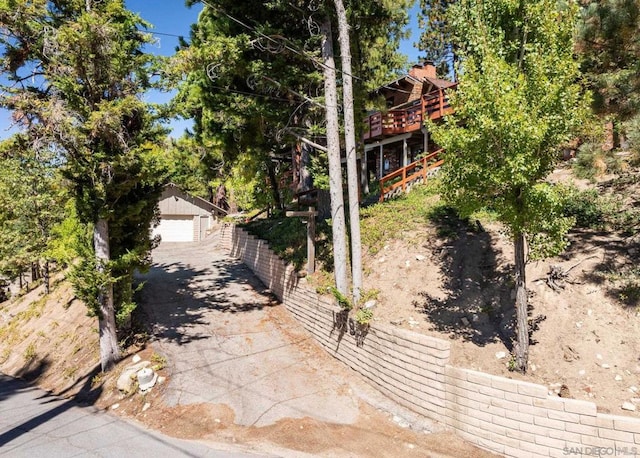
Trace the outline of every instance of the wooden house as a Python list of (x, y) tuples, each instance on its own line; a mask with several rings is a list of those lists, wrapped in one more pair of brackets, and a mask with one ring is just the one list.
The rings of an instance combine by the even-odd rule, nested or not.
[[(368, 180), (375, 179), (381, 180), (394, 173), (412, 165), (419, 157), (424, 158), (431, 153), (436, 153), (439, 147), (429, 140), (429, 134), (425, 125), (425, 119), (436, 121), (451, 113), (452, 109), (449, 103), (449, 93), (456, 88), (456, 83), (437, 78), (435, 66), (429, 62), (413, 66), (409, 73), (377, 89), (371, 96), (386, 101), (386, 109), (370, 112), (363, 121), (365, 126), (363, 136), (365, 159), (363, 165), (366, 169), (365, 174)], [(436, 154), (431, 154), (428, 158), (437, 160)], [(404, 172), (411, 173), (411, 169)]]

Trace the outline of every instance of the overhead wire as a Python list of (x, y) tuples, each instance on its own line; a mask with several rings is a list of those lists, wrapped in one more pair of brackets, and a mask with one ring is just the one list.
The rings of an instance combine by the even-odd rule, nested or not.
[[(277, 45), (281, 44), (272, 37), (261, 32), (254, 27), (233, 16), (220, 7), (212, 4), (205, 0), (201, 2), (213, 10), (221, 13), (231, 20), (235, 22), (250, 31), (256, 34), (260, 37), (264, 38)], [(317, 65), (328, 68), (326, 64), (311, 56), (301, 50), (294, 47), (288, 39), (280, 37), (286, 42), (284, 48), (308, 60)], [(185, 35), (179, 35), (163, 32), (139, 29), (139, 31), (155, 35), (172, 37), (177, 38), (185, 38)], [(338, 68), (332, 67), (332, 69), (344, 75), (347, 75), (362, 82), (363, 78), (352, 73), (350, 74)], [(412, 92), (396, 88), (393, 88), (387, 85), (380, 86), (393, 91), (408, 94)]]

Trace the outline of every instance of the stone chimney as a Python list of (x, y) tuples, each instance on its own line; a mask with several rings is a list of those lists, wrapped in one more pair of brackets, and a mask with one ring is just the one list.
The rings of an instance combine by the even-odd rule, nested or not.
[(423, 63), (414, 65), (409, 72), (409, 75), (413, 77), (418, 79), (422, 79), (426, 77), (431, 78), (436, 78), (436, 68), (432, 61), (424, 61)]

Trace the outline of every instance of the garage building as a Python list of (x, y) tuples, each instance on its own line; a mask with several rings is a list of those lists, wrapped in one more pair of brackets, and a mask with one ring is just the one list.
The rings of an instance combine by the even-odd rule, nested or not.
[(224, 210), (201, 198), (193, 196), (183, 191), (174, 184), (167, 184), (159, 200), (160, 222), (158, 226), (153, 229), (153, 236), (160, 235), (163, 242), (192, 242), (204, 239), (210, 229), (212, 229), (216, 219), (227, 215)]

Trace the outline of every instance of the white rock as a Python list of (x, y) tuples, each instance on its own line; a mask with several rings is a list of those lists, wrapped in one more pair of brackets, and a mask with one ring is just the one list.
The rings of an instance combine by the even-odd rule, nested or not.
[(636, 406), (633, 403), (629, 402), (624, 402), (622, 406), (620, 407), (624, 410), (630, 411), (634, 411), (636, 410)]
[(213, 420), (215, 421), (213, 422), (217, 423), (221, 423), (221, 420), (217, 418)]
[(479, 321), (479, 316), (477, 314), (473, 314), (472, 317), (472, 321), (475, 322)]
[(602, 360), (603, 358), (601, 354), (597, 354), (596, 357), (598, 360)]
[(137, 354), (133, 356), (132, 361), (134, 364), (139, 362), (141, 361), (141, 357)]
[(147, 410), (151, 407), (151, 404), (147, 402), (147, 403), (144, 404), (142, 410), (143, 412)]
[(461, 321), (464, 326), (468, 326), (470, 324), (469, 320), (465, 317), (463, 317), (462, 316)]
[(638, 392), (638, 388), (635, 386), (631, 386), (630, 388), (629, 386), (629, 391), (633, 392), (634, 393)]
[(368, 301), (364, 304), (364, 308), (368, 309), (372, 309), (375, 308), (376, 304), (377, 304), (376, 300), (372, 300), (374, 299)]
[(587, 312), (588, 317), (589, 316), (592, 316), (592, 312), (593, 313), (591, 309), (590, 308)]
[(535, 364), (530, 364), (530, 366), (529, 367), (532, 372), (534, 372), (538, 369), (537, 368)]
[(606, 363), (602, 364), (601, 363), (601, 367), (604, 369), (609, 369), (610, 367), (610, 365)]
[(161, 384), (165, 382), (166, 381), (166, 377), (162, 376), (159, 376), (157, 380), (157, 384)]
[(497, 351), (495, 355), (497, 359), (502, 359), (506, 358), (506, 352), (502, 351), (499, 351), (498, 353)]
[(384, 256), (378, 259), (378, 263), (383, 263), (387, 260), (386, 259)]
[(622, 381), (623, 379), (624, 378), (620, 375), (616, 375), (614, 379), (616, 380), (614, 381)]
[(121, 374), (116, 382), (116, 387), (121, 391), (125, 393), (130, 393), (133, 391), (135, 383), (135, 376), (137, 372), (141, 370), (150, 366), (152, 364), (148, 361), (142, 361), (135, 364), (129, 366), (125, 368)]
[(119, 408), (120, 407), (119, 403), (115, 403), (117, 404), (113, 404), (111, 407), (112, 410), (115, 410)]
[(409, 260), (408, 259), (405, 263), (406, 268), (407, 267), (410, 267), (411, 264)]
[(635, 404), (640, 404), (640, 398), (639, 398), (633, 397), (635, 398), (631, 398), (631, 402), (633, 402)]
[(418, 254), (415, 257), (415, 259), (418, 261), (424, 261), (426, 259), (425, 256)]
[(585, 370), (581, 370), (577, 373), (581, 376), (585, 375), (586, 371)]
[(575, 324), (577, 329), (580, 329), (582, 326), (582, 322), (576, 322)]

